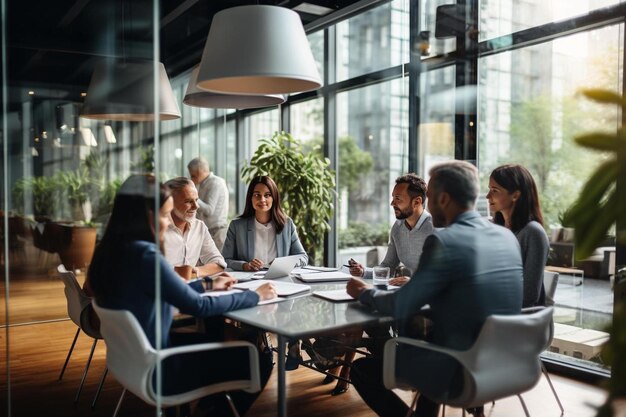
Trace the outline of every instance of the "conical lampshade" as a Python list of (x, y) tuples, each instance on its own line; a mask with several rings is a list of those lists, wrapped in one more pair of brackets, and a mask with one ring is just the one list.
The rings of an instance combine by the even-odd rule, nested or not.
[[(148, 60), (136, 61), (105, 60), (99, 63), (93, 73), (81, 114), (81, 117), (100, 120), (129, 121), (154, 121), (154, 81), (153, 62)], [(180, 118), (181, 114), (173, 94), (170, 83), (163, 64), (159, 63), (159, 68), (160, 98), (159, 103), (158, 120), (171, 120)]]
[(209, 108), (237, 109), (256, 108), (274, 106), (281, 104), (285, 101), (285, 95), (271, 95), (267, 94), (261, 95), (243, 95), (221, 94), (201, 90), (196, 87), (199, 68), (198, 66), (193, 69), (186, 92), (183, 103), (190, 106)]
[(262, 5), (250, 5), (230, 8), (219, 12), (214, 16), (201, 60), (197, 88), (218, 93), (237, 94), (285, 94), (313, 90), (321, 87), (321, 79), (300, 19), (297, 13), (283, 7)]

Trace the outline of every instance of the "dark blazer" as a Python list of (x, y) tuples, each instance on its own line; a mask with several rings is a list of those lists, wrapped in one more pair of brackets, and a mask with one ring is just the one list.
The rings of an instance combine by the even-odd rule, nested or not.
[[(254, 259), (254, 252), (256, 231), (255, 230), (255, 217), (237, 218), (230, 223), (222, 252), (228, 267), (234, 270), (243, 270), (243, 264)], [(291, 219), (288, 218), (282, 231), (276, 235), (277, 255), (279, 257), (294, 255), (301, 255), (301, 261), (299, 266), (305, 266), (308, 262), (308, 257), (299, 239), (295, 225)]]
[[(397, 318), (406, 318), (419, 312), (424, 305), (430, 305), (430, 317), (433, 322), (433, 329), (429, 338), (433, 343), (454, 349), (465, 350), (472, 346), (487, 316), (495, 314), (516, 314), (520, 312), (523, 296), (522, 290), (523, 274), (522, 263), (518, 241), (508, 229), (494, 224), (483, 218), (475, 210), (460, 214), (448, 228), (437, 230), (426, 240), (418, 268), (408, 283), (395, 292), (368, 290), (361, 295), (360, 301)], [(407, 348), (399, 352), (399, 375), (414, 383), (425, 395), (442, 396), (447, 392), (453, 396), (449, 389), (457, 390), (462, 385), (458, 378), (459, 367), (454, 361), (437, 353), (414, 348)], [(408, 329), (400, 328), (401, 334), (406, 334)]]

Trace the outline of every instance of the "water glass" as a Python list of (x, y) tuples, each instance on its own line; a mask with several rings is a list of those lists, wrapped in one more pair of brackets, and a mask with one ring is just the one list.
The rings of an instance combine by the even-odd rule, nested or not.
[(377, 266), (373, 268), (373, 284), (375, 288), (380, 289), (386, 290), (388, 285), (389, 279), (390, 271), (389, 267), (381, 266)]

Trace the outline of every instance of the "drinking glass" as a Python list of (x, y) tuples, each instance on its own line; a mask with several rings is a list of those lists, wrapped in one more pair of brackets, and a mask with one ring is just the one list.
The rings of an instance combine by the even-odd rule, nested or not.
[(386, 290), (388, 285), (389, 279), (390, 271), (389, 267), (381, 266), (377, 266), (373, 268), (373, 284), (375, 288), (380, 289)]

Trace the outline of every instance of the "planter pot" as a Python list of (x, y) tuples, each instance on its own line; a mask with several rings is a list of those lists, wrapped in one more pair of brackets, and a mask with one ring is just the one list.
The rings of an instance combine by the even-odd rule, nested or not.
[(62, 234), (58, 251), (61, 260), (65, 267), (69, 270), (86, 268), (90, 263), (95, 249), (96, 241), (96, 228), (92, 227), (74, 226), (58, 225), (62, 230)]

